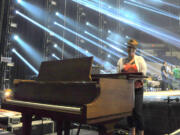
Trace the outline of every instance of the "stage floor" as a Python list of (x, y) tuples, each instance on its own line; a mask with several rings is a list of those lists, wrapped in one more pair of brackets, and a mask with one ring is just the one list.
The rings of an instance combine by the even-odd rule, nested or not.
[(180, 99), (180, 90), (169, 90), (167, 91), (158, 91), (148, 92), (144, 92), (144, 102), (157, 101), (161, 101), (162, 102), (167, 100), (169, 96), (170, 99)]
[[(98, 135), (98, 132), (97, 131), (89, 130), (81, 129), (79, 135)], [(76, 135), (77, 133), (77, 129), (73, 129), (70, 131), (70, 135)], [(45, 134), (48, 135), (57, 135), (57, 133), (52, 133), (54, 134)]]

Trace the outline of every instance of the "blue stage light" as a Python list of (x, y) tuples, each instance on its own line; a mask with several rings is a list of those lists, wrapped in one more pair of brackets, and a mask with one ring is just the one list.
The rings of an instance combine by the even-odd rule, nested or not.
[(111, 33), (111, 30), (108, 30), (108, 33)]
[(12, 48), (11, 51), (14, 52), (17, 50), (14, 48)]
[(53, 53), (52, 56), (53, 57), (57, 59), (58, 60), (60, 60), (60, 58)]
[(14, 53), (28, 66), (37, 76), (38, 72), (26, 59), (16, 51), (17, 50), (13, 48), (12, 51)]
[(84, 52), (89, 53), (89, 51), (87, 50)]
[(57, 16), (60, 14), (57, 12), (54, 14)]
[(145, 22), (138, 20), (131, 20), (127, 18), (123, 17), (119, 14), (115, 13), (104, 8), (99, 7), (98, 4), (95, 4), (89, 1), (85, 0), (71, 0), (74, 2), (89, 8), (102, 14), (112, 18), (116, 20), (124, 23), (127, 24), (132, 27), (136, 29), (144, 32), (154, 37), (162, 40), (166, 42), (176, 46), (176, 47), (180, 47), (180, 36), (175, 34), (160, 28), (152, 25), (146, 22)]
[(155, 13), (163, 15), (174, 19), (179, 20), (179, 17), (175, 15), (169, 13), (161, 10), (153, 7), (149, 5), (139, 2), (134, 2), (124, 1), (124, 3), (134, 6), (144, 9), (150, 11), (155, 12)]
[(29, 57), (30, 55), (32, 59), (35, 63), (36, 62), (37, 65), (41, 65), (40, 64), (43, 60), (43, 58), (41, 54), (40, 56), (40, 52), (39, 52), (32, 47), (33, 46), (27, 43), (17, 35), (14, 35), (14, 38), (15, 40), (28, 55), (29, 53)]
[(21, 3), (23, 1), (21, 0), (15, 0), (19, 3)]
[(89, 22), (86, 22), (86, 25), (89, 25)]
[(55, 49), (56, 48), (59, 46), (56, 44), (53, 45)]
[(37, 6), (32, 4), (26, 0), (25, 2), (24, 0), (20, 2), (21, 7), (33, 16), (37, 18), (42, 21), (44, 21), (44, 16), (49, 16), (49, 15), (48, 11), (46, 11), (41, 8)]
[(77, 36), (78, 36), (87, 41), (100, 48), (101, 48), (107, 52), (113, 54), (113, 55), (118, 57), (122, 56), (120, 55), (119, 54), (108, 49), (104, 47), (101, 46), (103, 45), (97, 44), (97, 43), (93, 41), (78, 33), (74, 31), (73, 31), (70, 29), (66, 27), (65, 27), (62, 25), (56, 22), (55, 24), (60, 27), (72, 33)]
[(14, 40), (18, 40), (19, 38), (19, 36), (17, 35), (15, 35), (13, 36)]
[[(37, 26), (42, 29), (49, 33), (53, 33), (54, 34), (54, 38), (55, 37), (59, 40), (64, 42), (65, 43), (69, 46), (73, 48), (86, 56), (91, 57), (89, 56), (93, 56), (95, 61), (96, 62), (100, 64), (101, 66), (103, 62), (104, 63), (105, 62), (101, 59), (97, 57), (93, 54), (89, 52), (87, 55), (85, 52), (85, 50), (76, 45), (70, 41), (61, 36), (47, 28), (39, 23), (35, 21), (27, 16), (20, 12), (18, 12), (16, 13), (25, 19), (29, 21)], [(112, 67), (116, 68), (112, 65), (111, 63)]]
[(104, 39), (99, 38), (92, 34), (86, 31), (85, 32), (86, 34), (96, 39), (97, 40), (102, 42), (115, 50), (121, 53), (126, 54), (128, 54), (122, 50), (111, 44), (106, 41), (102, 40)]

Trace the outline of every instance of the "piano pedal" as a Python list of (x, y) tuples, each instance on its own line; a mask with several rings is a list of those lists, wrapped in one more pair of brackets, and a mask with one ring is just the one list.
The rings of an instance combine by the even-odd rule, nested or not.
[[(85, 124), (81, 124), (81, 128), (80, 129), (93, 130), (95, 130), (96, 132), (97, 128), (96, 127), (89, 125)], [(72, 123), (71, 126), (71, 128), (79, 128), (80, 124), (78, 123)]]
[(116, 130), (115, 130), (113, 135), (128, 135), (128, 130), (120, 129)]

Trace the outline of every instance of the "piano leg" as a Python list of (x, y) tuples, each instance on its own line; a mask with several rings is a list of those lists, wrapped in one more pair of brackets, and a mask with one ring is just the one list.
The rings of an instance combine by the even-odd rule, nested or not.
[(62, 135), (63, 127), (63, 121), (62, 120), (58, 120), (57, 122), (56, 120), (57, 128), (57, 135)]
[(107, 128), (103, 125), (99, 125), (98, 128), (98, 135), (112, 135), (112, 133), (107, 133)]
[(27, 114), (23, 113), (22, 116), (22, 121), (23, 125), (22, 129), (23, 135), (31, 135), (31, 127), (32, 119), (32, 115), (31, 114)]
[(70, 126), (71, 122), (67, 121), (64, 122), (64, 127), (65, 135), (70, 135)]

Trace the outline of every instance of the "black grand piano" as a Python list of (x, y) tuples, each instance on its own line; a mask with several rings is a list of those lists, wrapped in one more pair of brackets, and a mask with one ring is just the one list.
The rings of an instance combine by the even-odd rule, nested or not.
[[(88, 57), (84, 58), (72, 59), (57, 61), (50, 61), (42, 62), (37, 80), (14, 80), (15, 89), (13, 91), (13, 97), (4, 99), (1, 108), (20, 112), (22, 113), (23, 135), (31, 135), (31, 127), (32, 115), (43, 117), (49, 117), (56, 121), (57, 127), (57, 131), (58, 135), (62, 135), (62, 130), (65, 130), (65, 135), (69, 135), (69, 128), (71, 122), (76, 122), (84, 124), (100, 125), (131, 115), (134, 104), (134, 79), (138, 79), (143, 78), (142, 73), (128, 73), (114, 74), (101, 74), (91, 75), (91, 69), (93, 59), (92, 57)], [(105, 135), (104, 131), (100, 130), (99, 133)]]

